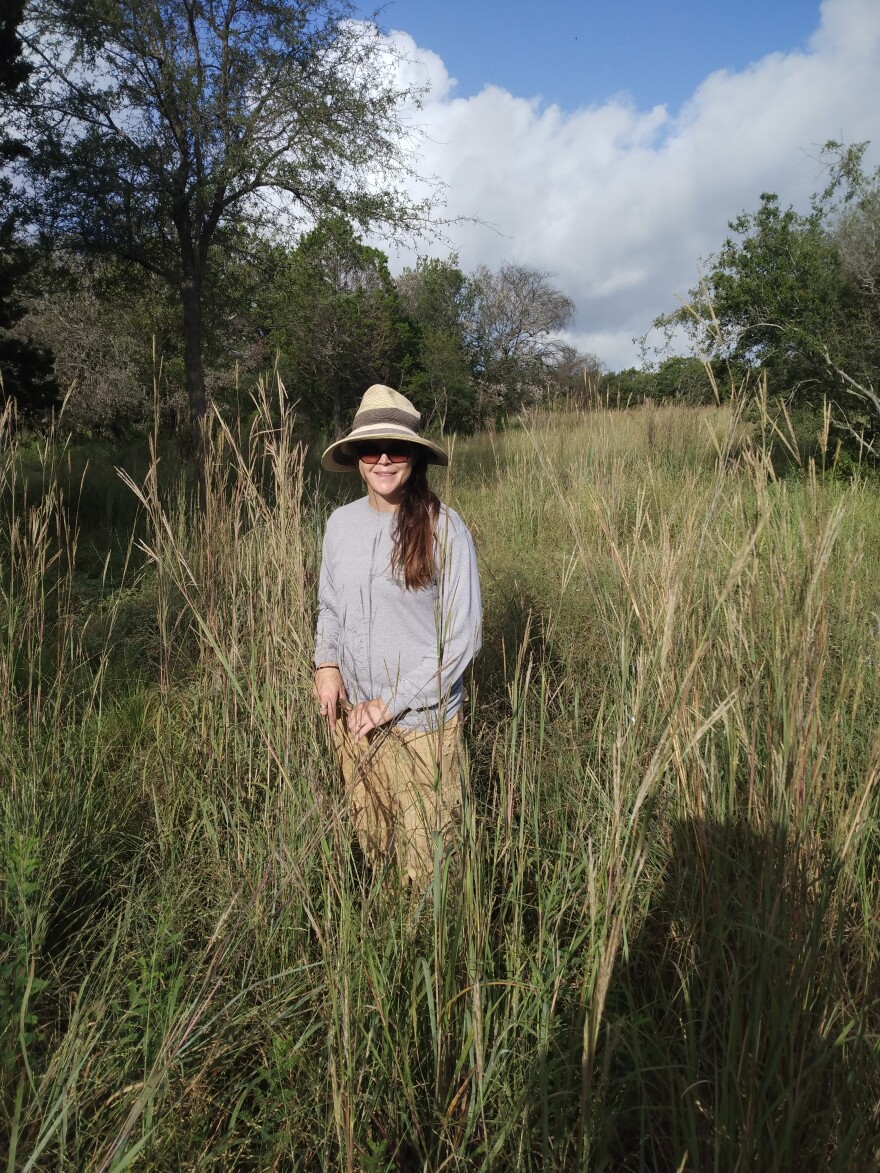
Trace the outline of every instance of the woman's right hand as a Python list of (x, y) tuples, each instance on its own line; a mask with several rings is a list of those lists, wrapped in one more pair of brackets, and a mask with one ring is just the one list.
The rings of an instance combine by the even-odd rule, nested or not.
[(316, 670), (314, 678), (313, 691), (313, 696), (318, 700), (320, 713), (328, 722), (330, 729), (334, 731), (340, 704), (347, 705), (348, 701), (346, 690), (338, 666), (325, 666)]

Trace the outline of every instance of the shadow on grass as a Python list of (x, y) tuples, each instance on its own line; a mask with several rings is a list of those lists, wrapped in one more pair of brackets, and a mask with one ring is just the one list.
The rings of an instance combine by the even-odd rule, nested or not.
[[(666, 866), (640, 930), (618, 962), (610, 984), (596, 1064), (590, 1140), (591, 1168), (621, 1171), (678, 1170), (702, 1173), (717, 1170), (761, 1170), (766, 1173), (816, 1169), (866, 1173), (877, 1169), (878, 1103), (880, 1088), (875, 1052), (880, 994), (875, 967), (850, 940), (844, 883), (838, 863), (817, 847), (814, 837), (797, 836), (778, 825), (760, 832), (743, 819), (723, 821), (688, 818), (673, 824), (665, 843)], [(583, 1011), (574, 1011), (547, 1052), (541, 1102), (568, 1106), (547, 1114), (547, 1127), (558, 1146), (561, 1131), (569, 1142), (579, 1128)]]
[(471, 670), (470, 679), (474, 702), (471, 708), (477, 717), (467, 729), (472, 779), (477, 790), (484, 791), (491, 785), (493, 746), (499, 731), (511, 717), (517, 688), (521, 688), (526, 675), (533, 678), (539, 671), (549, 680), (566, 669), (540, 605), (530, 594), (520, 592), (507, 594), (500, 603), (485, 611), (482, 649)]

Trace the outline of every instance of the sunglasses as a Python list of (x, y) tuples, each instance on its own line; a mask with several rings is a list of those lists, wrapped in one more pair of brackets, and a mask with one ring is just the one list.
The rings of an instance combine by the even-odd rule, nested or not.
[(412, 454), (412, 446), (407, 442), (401, 441), (377, 440), (358, 443), (356, 447), (357, 456), (360, 461), (368, 465), (374, 465), (378, 463), (384, 453), (392, 464), (401, 464), (406, 463)]

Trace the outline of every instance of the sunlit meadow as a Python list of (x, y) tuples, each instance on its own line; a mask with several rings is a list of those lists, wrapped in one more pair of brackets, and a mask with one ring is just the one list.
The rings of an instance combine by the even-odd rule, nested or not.
[(358, 857), (328, 745), (310, 697), (310, 650), (320, 533), (340, 481), (319, 481), (275, 398), (265, 396), (247, 429), (214, 424), (204, 511), (159, 456), (120, 474), (80, 459), (60, 438), (26, 445), (7, 415), (0, 440), (0, 812), (0, 1132), (7, 1170), (582, 1170), (750, 1173), (880, 1169), (880, 800), (880, 485), (866, 475), (839, 476), (832, 457), (777, 474), (769, 453), (787, 442), (759, 409), (660, 407), (538, 415), (503, 433), (455, 441), (450, 484), (436, 486), (469, 522), (478, 547), (485, 604), (484, 649), (467, 688), (470, 777), (457, 852), (436, 858), (433, 882), (419, 903)]

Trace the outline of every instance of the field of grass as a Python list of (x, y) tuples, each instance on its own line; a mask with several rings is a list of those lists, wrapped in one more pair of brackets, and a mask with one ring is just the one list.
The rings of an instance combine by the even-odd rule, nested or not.
[(467, 700), (471, 784), (456, 855), (436, 859), (433, 882), (418, 907), (357, 856), (329, 748), (310, 699), (310, 650), (319, 539), (333, 494), (357, 488), (308, 477), (289, 423), (264, 409), (245, 438), (216, 429), (205, 516), (195, 517), (161, 463), (135, 468), (127, 485), (94, 464), (81, 475), (97, 503), (111, 481), (140, 512), (123, 533), (115, 515), (94, 525), (80, 493), (79, 532), (70, 515), (72, 453), (57, 441), (23, 453), (7, 420), (0, 442), (0, 1136), (6, 1170), (586, 1170), (718, 1173), (880, 1170), (880, 485), (807, 468), (777, 477), (756, 426), (744, 427), (729, 409), (653, 408), (539, 416), (504, 434), (456, 442), (451, 485), (436, 487), (468, 520), (478, 545), (485, 604), (484, 650), (474, 669)]

